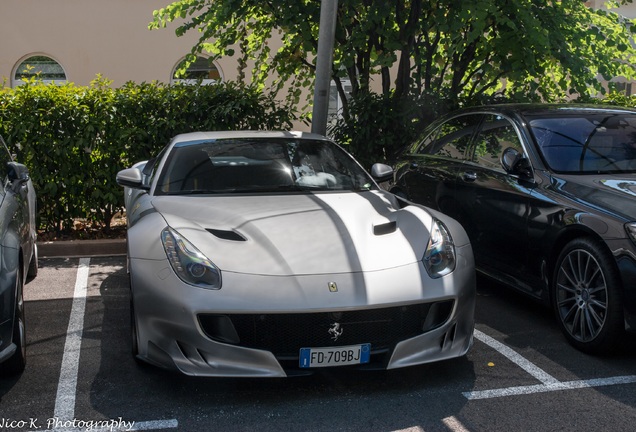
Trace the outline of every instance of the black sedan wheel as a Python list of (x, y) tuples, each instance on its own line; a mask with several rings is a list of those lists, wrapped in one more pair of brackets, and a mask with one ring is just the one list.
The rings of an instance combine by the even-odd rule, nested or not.
[(553, 295), (555, 310), (560, 326), (571, 344), (582, 351), (590, 353), (603, 353), (613, 350), (624, 329), (621, 301), (620, 279), (612, 259), (601, 244), (586, 238), (571, 240), (560, 254), (554, 274)]
[(23, 281), (21, 273), (18, 271), (16, 278), (16, 296), (14, 320), (13, 331), (13, 342), (16, 346), (16, 351), (2, 366), (3, 374), (10, 375), (20, 374), (24, 371), (26, 364), (26, 325), (24, 305), (23, 294)]

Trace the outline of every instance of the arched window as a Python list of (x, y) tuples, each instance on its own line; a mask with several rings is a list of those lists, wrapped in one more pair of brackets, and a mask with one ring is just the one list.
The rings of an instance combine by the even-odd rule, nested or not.
[(188, 66), (184, 75), (178, 75), (178, 72), (186, 61), (184, 58), (175, 68), (172, 74), (171, 82), (175, 83), (176, 82), (195, 83), (210, 84), (222, 81), (221, 73), (214, 63), (207, 58), (200, 56), (198, 56), (195, 62), (192, 63)]
[(27, 58), (20, 63), (15, 70), (13, 78), (13, 85), (16, 86), (23, 84), (27, 80), (35, 77), (37, 79), (45, 83), (62, 83), (66, 82), (66, 74), (63, 68), (58, 62), (47, 56), (39, 55), (35, 55)]

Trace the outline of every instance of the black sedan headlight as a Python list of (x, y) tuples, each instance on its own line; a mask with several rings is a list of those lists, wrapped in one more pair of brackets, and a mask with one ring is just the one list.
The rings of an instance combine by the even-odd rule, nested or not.
[(197, 287), (211, 289), (221, 289), (221, 271), (191, 243), (172, 229), (168, 227), (162, 231), (161, 236), (162, 242), (169, 262), (177, 275), (183, 282)]
[(456, 262), (455, 247), (451, 236), (446, 226), (440, 221), (434, 218), (431, 230), (430, 237), (423, 259), (423, 263), (428, 273), (431, 278), (439, 278), (452, 272), (455, 268)]

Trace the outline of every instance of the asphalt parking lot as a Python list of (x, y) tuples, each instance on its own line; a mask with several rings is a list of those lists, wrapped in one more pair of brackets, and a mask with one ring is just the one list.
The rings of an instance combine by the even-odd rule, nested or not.
[(475, 344), (465, 358), (406, 369), (382, 372), (354, 372), (328, 368), (308, 377), (281, 379), (204, 379), (183, 376), (136, 364), (130, 355), (128, 287), (123, 255), (40, 259), (40, 275), (25, 286), (28, 333), (28, 365), (21, 377), (0, 380), (0, 430), (112, 431), (133, 430), (197, 431), (202, 430), (225, 431), (514, 431), (614, 431), (633, 430), (636, 419), (636, 338), (627, 337), (624, 350), (611, 357), (592, 357), (576, 351), (564, 341), (549, 311), (486, 280), (479, 280), (476, 320)]

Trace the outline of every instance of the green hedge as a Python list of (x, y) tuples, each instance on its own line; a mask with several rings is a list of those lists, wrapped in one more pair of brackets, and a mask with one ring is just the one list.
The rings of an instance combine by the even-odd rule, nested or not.
[(48, 232), (59, 232), (71, 230), (75, 219), (83, 219), (109, 229), (112, 216), (123, 208), (123, 192), (114, 180), (118, 171), (155, 154), (176, 134), (198, 130), (279, 129), (290, 129), (293, 112), (277, 103), (274, 94), (265, 94), (257, 88), (230, 83), (207, 86), (196, 86), (180, 84), (170, 85), (155, 83), (128, 84), (114, 90), (105, 79), (98, 78), (88, 88), (68, 84), (59, 86), (33, 81), (14, 89), (0, 88), (0, 132), (18, 160), (28, 166), (38, 195), (38, 223), (41, 230)]

